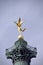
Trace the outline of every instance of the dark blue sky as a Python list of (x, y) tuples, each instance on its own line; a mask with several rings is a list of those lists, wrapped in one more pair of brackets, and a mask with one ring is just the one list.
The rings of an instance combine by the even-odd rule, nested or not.
[(23, 21), (24, 22), (23, 27), (26, 27), (28, 29), (22, 34), (24, 35), (24, 39), (28, 42), (28, 44), (34, 47), (37, 47), (37, 53), (38, 51), (37, 58), (32, 59), (31, 62), (32, 60), (31, 65), (43, 65), (43, 0), (0, 0), (0, 65), (12, 65), (12, 64), (11, 60), (7, 60), (5, 54), (5, 50), (6, 48), (10, 48), (14, 43), (17, 39), (18, 33), (16, 27), (16, 26), (13, 22), (18, 20), (18, 19), (20, 16)]

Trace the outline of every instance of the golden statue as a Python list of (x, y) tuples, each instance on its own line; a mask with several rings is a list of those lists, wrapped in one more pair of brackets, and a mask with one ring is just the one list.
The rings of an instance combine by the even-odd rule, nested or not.
[(17, 23), (15, 21), (15, 23), (17, 26), (19, 34), (18, 38), (23, 38), (22, 31), (23, 33), (26, 29), (27, 28), (22, 29), (21, 27), (23, 23), (21, 20), (21, 19), (20, 17)]

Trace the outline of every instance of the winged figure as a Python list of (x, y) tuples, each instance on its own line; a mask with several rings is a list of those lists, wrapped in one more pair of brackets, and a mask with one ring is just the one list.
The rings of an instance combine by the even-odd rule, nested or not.
[(20, 17), (17, 23), (15, 22), (18, 28), (19, 33), (20, 31), (24, 32), (26, 29), (27, 28), (22, 29), (21, 27), (23, 23), (21, 20), (21, 19)]

